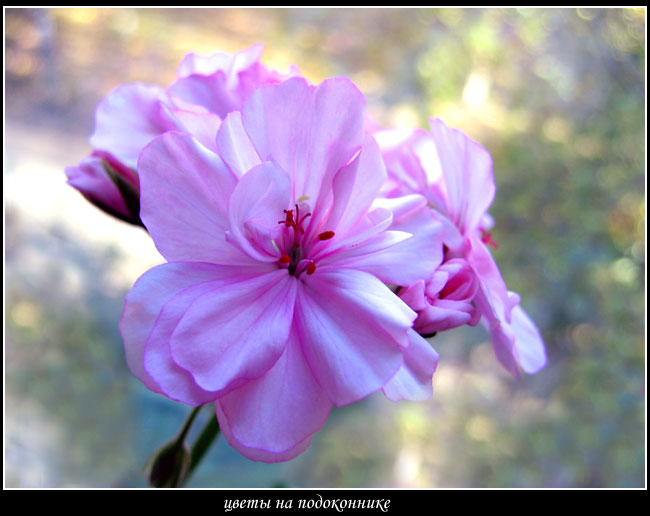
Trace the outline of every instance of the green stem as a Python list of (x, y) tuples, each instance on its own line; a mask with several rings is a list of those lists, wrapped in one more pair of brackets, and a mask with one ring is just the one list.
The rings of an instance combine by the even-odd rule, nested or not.
[(183, 443), (192, 425), (194, 420), (198, 414), (198, 413), (204, 405), (200, 405), (195, 407), (186, 420), (176, 440), (177, 444)]
[(184, 478), (183, 484), (187, 480), (203, 458), (209, 448), (220, 432), (219, 424), (215, 412), (213, 413), (194, 444), (191, 451), (191, 460), (188, 472)]

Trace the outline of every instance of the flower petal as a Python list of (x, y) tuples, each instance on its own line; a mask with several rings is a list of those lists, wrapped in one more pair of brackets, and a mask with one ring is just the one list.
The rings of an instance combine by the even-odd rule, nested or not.
[(401, 346), (408, 346), (408, 332), (416, 314), (375, 277), (361, 271), (319, 266), (313, 275), (307, 277), (299, 290), (296, 305), (296, 321), (303, 350), (316, 378), (334, 404), (341, 406), (360, 399), (382, 387), (395, 373), (402, 363)]
[(191, 135), (170, 132), (154, 140), (142, 152), (139, 162), (141, 189), (141, 217), (161, 254), (169, 261), (192, 261), (225, 264), (237, 264), (248, 261), (246, 256), (226, 241), (225, 235), (229, 225), (227, 212), (230, 195), (235, 190), (236, 178), (219, 157), (204, 147)]
[(273, 366), (260, 378), (250, 381), (240, 388), (230, 392), (217, 401), (227, 422), (234, 440), (245, 449), (253, 449), (270, 453), (274, 457), (292, 450), (308, 439), (324, 425), (332, 405), (324, 391), (317, 383), (304, 356), (295, 329), (290, 335), (284, 353)]
[(255, 166), (261, 163), (261, 161), (242, 125), (240, 112), (232, 112), (224, 120), (217, 134), (216, 142), (219, 154), (237, 177), (241, 177), (248, 171)]
[(458, 129), (450, 128), (440, 119), (430, 119), (431, 134), (434, 140), (444, 180), (448, 210), (450, 216), (460, 230), (465, 234), (475, 231), (479, 226), (481, 219), (491, 204), (494, 197), (495, 189), (492, 171), (492, 158), (485, 148)]
[(126, 296), (123, 313), (119, 326), (124, 343), (127, 364), (132, 373), (142, 381), (151, 391), (160, 392), (160, 388), (145, 370), (143, 361), (144, 349), (148, 338), (164, 305), (178, 293), (193, 285), (213, 280), (219, 277), (219, 268), (210, 264), (177, 262), (162, 264), (148, 271), (139, 278)]
[[(197, 284), (189, 287), (177, 294), (165, 304), (147, 341), (144, 351), (144, 366), (146, 371), (157, 384), (163, 394), (172, 399), (196, 406), (216, 400), (217, 396), (215, 392), (205, 391), (197, 385), (190, 373), (176, 364), (171, 356), (170, 343), (171, 336), (192, 303), (201, 296), (223, 286), (224, 282), (217, 280), (215, 275), (215, 280)], [(241, 276), (242, 271), (235, 271), (229, 270), (230, 274)], [(217, 272), (223, 274), (226, 267), (222, 266), (214, 266), (221, 269)]]
[(385, 395), (394, 402), (404, 399), (414, 401), (423, 401), (429, 399), (433, 393), (432, 378), (437, 366), (439, 355), (431, 345), (414, 330), (409, 330), (409, 346), (403, 351), (404, 357), (404, 363), (397, 372), (382, 388)]
[(234, 438), (228, 420), (224, 414), (218, 402), (215, 403), (217, 417), (220, 425), (220, 429), (229, 444), (235, 449), (250, 460), (259, 461), (269, 463), (273, 463), (289, 461), (304, 452), (309, 446), (311, 442), (311, 436), (299, 443), (293, 448), (280, 453), (275, 453), (254, 448), (245, 447)]
[(106, 96), (97, 107), (95, 115), (95, 129), (90, 138), (90, 143), (94, 149), (107, 151), (111, 153), (127, 166), (135, 169), (139, 155), (144, 146), (165, 131), (177, 129), (176, 125), (167, 117), (161, 107), (163, 102), (172, 104), (165, 91), (160, 87), (138, 83), (129, 83), (118, 87)]
[(247, 49), (231, 54), (224, 52), (216, 52), (208, 56), (201, 55), (196, 53), (189, 53), (182, 59), (177, 72), (178, 77), (185, 77), (193, 74), (210, 75), (219, 70), (226, 72), (231, 70), (236, 73), (247, 68), (261, 59), (264, 48), (263, 44), (255, 44)]
[(286, 345), (291, 325), (298, 281), (284, 270), (269, 265), (267, 273), (242, 281), (226, 282), (219, 288), (197, 298), (189, 307), (171, 337), (170, 346), (173, 359), (177, 364), (191, 373), (200, 388), (223, 394), (263, 375), (280, 357)]
[(278, 260), (278, 252), (272, 244), (281, 236), (281, 228), (278, 222), (284, 215), (283, 210), (287, 209), (290, 201), (291, 189), (290, 179), (287, 174), (274, 163), (266, 162), (253, 168), (240, 179), (230, 199), (229, 219), (230, 223), (229, 241), (238, 246), (243, 251), (256, 260), (269, 262)]
[(187, 132), (193, 136), (205, 147), (216, 153), (217, 149), (215, 140), (217, 132), (221, 123), (220, 117), (212, 113), (203, 113), (165, 107), (171, 119), (175, 121), (180, 131)]
[(261, 159), (276, 161), (292, 178), (294, 201), (301, 196), (309, 196), (314, 203), (327, 177), (330, 181), (334, 174), (351, 159), (360, 148), (363, 138), (363, 131), (365, 99), (351, 81), (343, 78), (328, 79), (316, 87), (309, 85), (305, 79), (294, 77), (280, 84), (260, 88), (252, 94), (242, 109), (242, 123)]
[(547, 360), (545, 348), (543, 340), (536, 326), (521, 307), (518, 305), (512, 309), (512, 329), (515, 336), (515, 353), (517, 361), (521, 367), (526, 373), (531, 374), (536, 373), (546, 365)]
[[(360, 153), (354, 160), (339, 170), (335, 175), (332, 186), (333, 199), (325, 227), (344, 235), (369, 209), (387, 178), (386, 171), (377, 144), (371, 136), (366, 136)], [(327, 211), (323, 206), (322, 211)]]
[(209, 112), (214, 113), (223, 119), (230, 112), (240, 108), (240, 103), (231, 88), (228, 87), (228, 77), (224, 71), (219, 70), (210, 75), (191, 75), (180, 78), (168, 89), (169, 93), (186, 101), (206, 108)]
[(403, 213), (397, 221), (393, 216), (391, 228), (365, 241), (357, 242), (347, 248), (342, 248), (329, 258), (330, 262), (344, 267), (359, 269), (371, 273), (387, 284), (408, 286), (420, 279), (428, 279), (437, 266), (441, 263), (443, 254), (442, 226), (432, 215), (432, 211), (425, 205), (420, 205), (407, 213)]
[(109, 175), (104, 167), (104, 159), (94, 156), (90, 156), (82, 160), (78, 166), (68, 167), (64, 170), (68, 179), (67, 183), (75, 188), (89, 201), (113, 211), (125, 218), (130, 216), (129, 210), (119, 189)]

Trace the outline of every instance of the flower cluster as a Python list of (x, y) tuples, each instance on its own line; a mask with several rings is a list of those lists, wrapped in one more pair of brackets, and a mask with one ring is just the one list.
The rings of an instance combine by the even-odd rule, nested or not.
[(544, 345), (537, 329), (519, 305), (519, 295), (509, 292), (486, 245), (494, 245), (487, 213), (495, 192), (490, 156), (485, 149), (458, 130), (432, 119), (430, 130), (381, 130), (367, 123), (364, 95), (347, 78), (334, 78), (312, 85), (295, 69), (283, 75), (261, 65), (261, 45), (233, 54), (187, 55), (180, 65), (177, 80), (168, 89), (136, 83), (119, 86), (98, 105), (91, 157), (66, 170), (70, 184), (100, 208), (127, 221), (144, 225), (166, 262), (143, 274), (128, 293), (120, 326), (129, 368), (150, 390), (191, 405), (214, 403), (222, 431), (230, 444), (250, 459), (271, 462), (290, 460), (308, 448), (313, 434), (323, 426), (332, 407), (352, 403), (380, 390), (392, 401), (429, 399), (439, 355), (424, 337), (465, 324), (484, 323), (490, 332), (497, 358), (511, 373), (536, 372), (545, 365)]

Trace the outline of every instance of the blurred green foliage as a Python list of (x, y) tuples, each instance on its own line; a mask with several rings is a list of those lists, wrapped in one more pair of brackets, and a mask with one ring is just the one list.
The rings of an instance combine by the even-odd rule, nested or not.
[[(434, 343), (441, 355), (431, 402), (391, 404), (379, 395), (335, 411), (306, 454), (286, 465), (249, 463), (220, 440), (189, 485), (220, 486), (610, 487), (645, 486), (645, 81), (645, 9), (247, 9), (203, 10), (113, 9), (7, 9), (6, 14), (6, 126), (36, 124), (53, 137), (62, 131), (67, 139), (81, 141), (92, 131), (94, 105), (114, 86), (136, 80), (166, 85), (172, 82), (176, 67), (185, 52), (233, 51), (257, 42), (266, 43), (265, 61), (280, 70), (295, 62), (314, 83), (331, 75), (349, 75), (366, 94), (370, 111), (381, 125), (426, 125), (429, 116), (441, 116), (485, 145), (493, 155), (497, 194), (491, 212), (496, 222), (493, 234), (500, 247), (493, 253), (510, 288), (522, 294), (523, 304), (540, 327), (547, 343), (550, 364), (538, 375), (515, 381), (498, 368), (482, 329), (464, 329), (437, 336)], [(120, 267), (119, 258), (106, 249), (93, 249), (61, 229), (32, 227), (18, 206), (7, 213), (6, 301), (7, 485), (143, 485), (139, 469), (148, 455), (177, 431), (187, 408), (146, 392), (125, 370), (117, 327), (124, 292), (107, 287), (105, 276)], [(47, 421), (58, 447), (40, 445), (28, 421)], [(67, 165), (84, 156), (70, 154)]]

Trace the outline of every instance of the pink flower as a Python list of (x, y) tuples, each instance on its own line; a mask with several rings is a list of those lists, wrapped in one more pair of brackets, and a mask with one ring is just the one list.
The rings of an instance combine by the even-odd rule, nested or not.
[[(389, 179), (384, 187), (385, 195), (390, 196), (418, 193), (426, 197), (445, 229), (445, 254), (443, 264), (433, 273), (433, 277), (424, 277), (400, 294), (419, 315), (415, 327), (427, 332), (439, 328), (456, 326), (465, 316), (468, 324), (476, 323), (477, 317), (481, 316), (491, 335), (496, 356), (506, 369), (518, 377), (520, 366), (525, 372), (536, 373), (546, 364), (544, 344), (538, 330), (519, 305), (519, 296), (508, 291), (498, 268), (485, 244), (495, 245), (488, 230), (491, 223), (487, 211), (494, 197), (495, 187), (492, 172), (492, 160), (488, 152), (479, 144), (457, 129), (449, 129), (441, 119), (432, 119), (430, 133), (422, 130), (390, 131), (376, 134), (389, 174)], [(458, 301), (452, 305), (458, 309), (446, 314), (441, 309), (449, 306), (446, 300)], [(479, 313), (473, 313), (469, 306), (471, 301)], [(448, 273), (456, 271), (446, 277), (442, 276), (443, 269)], [(453, 292), (453, 297), (446, 296)]]
[(479, 286), (478, 278), (467, 261), (457, 258), (446, 261), (436, 268), (432, 276), (428, 281), (420, 280), (406, 288), (400, 290), (399, 295), (419, 315), (414, 324), (414, 330), (423, 335), (430, 335), (466, 324), (476, 325), (479, 321), (481, 315), (472, 302)]
[(382, 388), (390, 399), (420, 399), (431, 394), (431, 378), (439, 355), (411, 327), (416, 314), (383, 284), (410, 285), (435, 265), (441, 254), (440, 230), (420, 201), (420, 209), (410, 204), (408, 222), (419, 229), (419, 235), (392, 229), (393, 211), (372, 204), (387, 176), (375, 141), (364, 134), (364, 98), (347, 79), (332, 79), (312, 87), (301, 77), (258, 89), (245, 102), (242, 111), (228, 114), (216, 136), (216, 154), (190, 135), (170, 132), (156, 139), (143, 150), (138, 165), (142, 187), (142, 220), (167, 262), (143, 274), (127, 296), (120, 328), (130, 369), (152, 390), (191, 405), (214, 402), (220, 425), (229, 443), (248, 458), (269, 462), (288, 460), (307, 449), (314, 433), (324, 425), (332, 405), (346, 405)]
[(191, 53), (185, 56), (180, 65), (177, 73), (178, 79), (169, 89), (169, 93), (190, 103), (201, 106), (223, 118), (232, 111), (240, 110), (245, 100), (259, 87), (266, 84), (276, 84), (292, 76), (299, 75), (298, 70), (294, 65), (288, 74), (283, 74), (267, 69), (260, 61), (264, 47), (260, 43), (242, 51), (232, 54), (217, 52), (208, 56)]
[[(244, 101), (255, 89), (265, 84), (276, 83), (287, 77), (266, 69), (259, 61), (263, 48), (260, 44), (234, 54), (218, 53), (208, 57), (189, 54), (182, 61), (178, 71), (178, 80), (167, 90), (159, 86), (140, 83), (130, 83), (119, 86), (105, 97), (97, 107), (95, 115), (95, 128), (89, 142), (95, 151), (93, 157), (99, 152), (111, 155), (119, 169), (136, 169), (138, 157), (142, 149), (155, 138), (168, 131), (179, 131), (191, 134), (204, 146), (216, 151), (215, 135), (223, 117), (231, 111), (241, 109)], [(115, 207), (126, 202), (115, 198), (115, 189), (108, 181), (99, 181), (100, 163), (91, 157), (78, 166), (69, 168), (74, 178), (70, 184), (86, 188), (88, 181), (92, 182), (92, 197), (97, 198), (110, 198)], [(101, 193), (102, 184), (108, 189)], [(91, 165), (97, 169), (90, 173)]]

